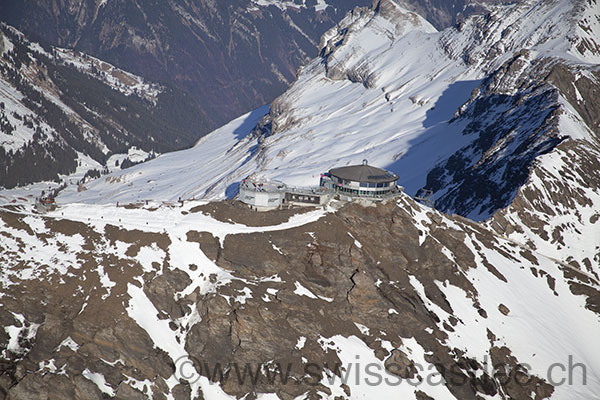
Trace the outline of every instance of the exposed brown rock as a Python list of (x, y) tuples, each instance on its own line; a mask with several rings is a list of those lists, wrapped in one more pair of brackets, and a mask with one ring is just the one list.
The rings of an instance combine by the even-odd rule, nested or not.
[(385, 366), (387, 371), (391, 373), (399, 376), (405, 379), (412, 379), (417, 375), (417, 371), (412, 361), (408, 357), (405, 353), (399, 350), (395, 349), (391, 353), (390, 357), (385, 360)]
[[(167, 236), (107, 226), (105, 237), (91, 234), (81, 248), (79, 273), (64, 277), (63, 291), (53, 290), (52, 280), (24, 281), (19, 289), (32, 298), (42, 292), (48, 305), (40, 308), (38, 302), (18, 302), (11, 288), (3, 299), (5, 306), (26, 316), (24, 324), (41, 323), (35, 342), (29, 343), (22, 359), (15, 358), (0, 371), (0, 386), (11, 396), (27, 396), (33, 392), (52, 398), (55, 386), (68, 385), (64, 392), (73, 398), (95, 398), (97, 387), (82, 375), (85, 369), (102, 375), (120, 399), (137, 399), (143, 394), (126, 383), (129, 378), (150, 382), (156, 399), (170, 392), (164, 381), (174, 375), (174, 361), (151, 340), (148, 333), (128, 317), (128, 285), (143, 286), (147, 297), (178, 340), (182, 341), (197, 372), (220, 384), (225, 392), (238, 397), (260, 393), (275, 393), (282, 399), (292, 399), (305, 393), (311, 398), (330, 390), (318, 382), (326, 369), (342, 376), (341, 362), (328, 339), (336, 335), (359, 337), (392, 373), (406, 379), (423, 380), (410, 354), (400, 350), (405, 344), (403, 338), (416, 338), (426, 353), (425, 360), (433, 364), (448, 381), (448, 388), (458, 398), (475, 399), (478, 393), (492, 395), (501, 388), (515, 398), (526, 398), (527, 389), (514, 388), (497, 377), (478, 373), (483, 367), (459, 350), (448, 348), (444, 343), (462, 322), (451, 314), (455, 313), (442, 288), (449, 284), (462, 289), (483, 319), (490, 313), (479, 303), (477, 290), (462, 272), (475, 268), (487, 268), (500, 282), (506, 281), (484, 254), (489, 248), (511, 261), (521, 251), (519, 245), (498, 249), (498, 238), (483, 226), (434, 214), (417, 231), (412, 216), (420, 207), (406, 197), (372, 207), (349, 204), (315, 222), (287, 230), (227, 235), (222, 243), (206, 232), (190, 231), (181, 240), (197, 242), (206, 255), (236, 278), (203, 295), (197, 290), (187, 297), (176, 296), (192, 283), (190, 275), (169, 265), (168, 255), (163, 265), (154, 264), (152, 273), (143, 270), (135, 258), (142, 246), (157, 246), (168, 254), (170, 241)], [(103, 248), (124, 242), (138, 247), (120, 257), (102, 252)], [(103, 266), (113, 284), (109, 293), (100, 283), (94, 262)], [(496, 349), (493, 356), (500, 362), (518, 363), (508, 349)], [(235, 368), (258, 370), (255, 381), (236, 377)], [(40, 365), (50, 360), (67, 374), (55, 379), (48, 366), (40, 371)], [(534, 386), (528, 387), (546, 396), (548, 389), (540, 378), (528, 376)], [(183, 381), (170, 391), (175, 396), (189, 397), (190, 387)], [(290, 218), (286, 210), (266, 214), (271, 222)], [(269, 375), (268, 371), (288, 371), (286, 381)], [(12, 315), (0, 312), (4, 325), (16, 323)], [(84, 224), (72, 226), (71, 235), (90, 229)], [(195, 323), (187, 326), (184, 321), (194, 312), (199, 313)], [(76, 351), (60, 344), (68, 338), (77, 344)], [(423, 295), (414, 288), (414, 278), (423, 286)], [(443, 311), (437, 315), (427, 305), (428, 301)], [(228, 377), (218, 374), (218, 367), (231, 371)], [(25, 229), (25, 224), (13, 218), (13, 224)], [(466, 237), (472, 238), (474, 249), (465, 244)], [(313, 375), (307, 374), (305, 369), (314, 364)], [(452, 260), (442, 249), (452, 249)], [(548, 275), (539, 269), (540, 278), (548, 279)], [(345, 386), (348, 396), (352, 396), (351, 386)], [(382, 339), (391, 344), (392, 350), (382, 344)], [(211, 282), (216, 285), (218, 279), (212, 275)], [(236, 206), (225, 204), (223, 210)]]

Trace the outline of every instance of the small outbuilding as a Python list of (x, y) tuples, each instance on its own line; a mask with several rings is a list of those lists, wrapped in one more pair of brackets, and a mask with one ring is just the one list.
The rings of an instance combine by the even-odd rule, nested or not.
[(256, 210), (261, 211), (265, 211), (283, 207), (302, 206), (317, 206), (326, 204), (331, 199), (331, 191), (320, 187), (300, 187), (290, 186), (280, 182), (248, 177), (241, 182), (239, 190), (239, 200)]
[(52, 211), (56, 209), (56, 203), (54, 197), (47, 195), (36, 199), (36, 203), (35, 205), (38, 212), (44, 213), (50, 211)]
[(255, 180), (247, 178), (241, 182), (239, 190), (239, 199), (244, 203), (258, 210), (268, 210), (278, 208), (285, 200), (285, 185), (282, 183), (263, 180)]

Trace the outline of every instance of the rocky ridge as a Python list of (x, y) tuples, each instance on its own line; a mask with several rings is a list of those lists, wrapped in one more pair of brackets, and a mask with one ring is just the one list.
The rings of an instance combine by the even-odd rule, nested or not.
[[(354, 398), (371, 393), (401, 395), (411, 398), (475, 398), (483, 395), (495, 398), (572, 398), (592, 394), (600, 385), (599, 377), (589, 372), (586, 384), (554, 385), (546, 370), (553, 361), (565, 363), (569, 354), (594, 369), (590, 336), (598, 327), (599, 283), (596, 275), (582, 273), (479, 224), (428, 209), (405, 196), (398, 201), (371, 207), (347, 205), (340, 208), (283, 215), (286, 211), (269, 212), (257, 227), (241, 225), (253, 212), (234, 203), (187, 204), (183, 207), (153, 204), (116, 209), (112, 206), (65, 206), (43, 217), (19, 208), (2, 210), (2, 317), (3, 368), (0, 393), (7, 399), (44, 398), (207, 398), (239, 398), (273, 392), (279, 398)], [(399, 384), (366, 385), (366, 378), (347, 379), (348, 371), (371, 362), (384, 377)], [(510, 367), (508, 379), (490, 366), (500, 364)]]

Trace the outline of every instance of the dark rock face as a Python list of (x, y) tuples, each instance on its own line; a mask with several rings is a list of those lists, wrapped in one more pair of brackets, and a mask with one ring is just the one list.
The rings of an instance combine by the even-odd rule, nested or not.
[[(471, 100), (461, 108), (456, 120), (464, 119), (469, 121), (462, 135), (478, 135), (478, 139), (450, 157), (445, 164), (436, 166), (428, 175), (426, 189), (444, 192), (436, 201), (436, 207), (447, 212), (452, 212), (467, 216), (471, 213), (487, 216), (508, 204), (519, 187), (526, 182), (532, 163), (537, 156), (550, 151), (562, 140), (558, 132), (558, 94), (556, 88), (534, 78), (544, 73), (544, 66), (539, 66), (527, 72), (527, 76), (514, 76), (521, 73), (523, 65), (521, 58), (527, 59), (527, 55), (518, 55), (493, 74), (474, 92)], [(517, 81), (512, 92), (505, 80), (513, 84)]]
[[(575, 78), (579, 67), (566, 65), (559, 61), (550, 59), (532, 62), (527, 50), (517, 54), (489, 76), (473, 93), (470, 100), (459, 109), (451, 123), (468, 122), (462, 135), (478, 135), (477, 139), (454, 154), (443, 163), (436, 166), (429, 172), (425, 188), (437, 192), (436, 208), (449, 213), (454, 213), (479, 219), (484, 219), (510, 204), (519, 189), (528, 179), (538, 157), (551, 151), (568, 137), (559, 128), (560, 116), (565, 113), (559, 97), (564, 97), (579, 113), (596, 138), (599, 133), (597, 102), (592, 100), (600, 90), (599, 81), (583, 77)], [(582, 88), (576, 95), (575, 88)]]

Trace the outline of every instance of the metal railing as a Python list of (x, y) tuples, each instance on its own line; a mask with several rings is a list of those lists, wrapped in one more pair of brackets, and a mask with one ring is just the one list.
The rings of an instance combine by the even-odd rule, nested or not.
[(291, 193), (305, 195), (309, 195), (313, 194), (314, 195), (333, 194), (334, 190), (319, 186), (308, 187), (296, 186), (287, 186), (286, 184), (285, 191)]
[(244, 181), (240, 183), (240, 187), (251, 191), (260, 192), (285, 192), (286, 185), (282, 183), (269, 181), (260, 182)]
[(369, 199), (379, 201), (398, 197), (403, 191), (403, 187), (399, 186), (383, 194), (364, 194), (341, 191), (339, 188), (329, 188), (322, 186), (307, 186), (309, 187), (287, 185), (281, 182), (273, 181), (267, 181), (259, 182), (248, 181), (240, 183), (240, 187), (255, 192), (280, 193), (290, 193), (309, 196), (312, 195), (338, 195), (359, 199)]

